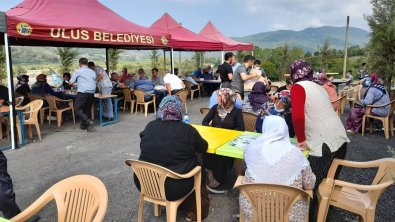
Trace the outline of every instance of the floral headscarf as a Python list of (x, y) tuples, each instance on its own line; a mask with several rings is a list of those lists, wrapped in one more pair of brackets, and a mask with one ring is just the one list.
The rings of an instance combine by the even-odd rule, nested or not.
[(297, 82), (305, 80), (314, 81), (314, 73), (312, 68), (309, 63), (308, 63), (303, 60), (297, 60), (292, 64), (291, 69), (291, 78), (294, 85)]
[(234, 91), (228, 88), (223, 88), (218, 90), (217, 89), (218, 108), (217, 106), (218, 113), (222, 120), (223, 119), (224, 119), (228, 113), (229, 113), (233, 110), (236, 99), (236, 95)]
[(285, 104), (287, 108), (288, 107), (289, 108), (291, 104), (291, 102), (290, 91), (288, 90), (285, 90), (281, 91), (278, 95), (279, 100)]
[(159, 108), (157, 114), (157, 119), (161, 119), (163, 121), (180, 121), (182, 118), (182, 104), (180, 98), (177, 96), (171, 95), (173, 96), (167, 96), (163, 98), (159, 106)]

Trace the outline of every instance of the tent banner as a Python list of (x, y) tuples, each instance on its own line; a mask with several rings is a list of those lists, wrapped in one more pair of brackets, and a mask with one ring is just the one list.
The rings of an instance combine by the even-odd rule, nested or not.
[(106, 31), (81, 28), (52, 27), (30, 24), (26, 22), (17, 22), (9, 19), (8, 33), (11, 37), (41, 40), (69, 42), (107, 44), (111, 45), (140, 46), (165, 47), (170, 47), (170, 40), (169, 36), (161, 35), (155, 35), (155, 36), (136, 33), (110, 32)]

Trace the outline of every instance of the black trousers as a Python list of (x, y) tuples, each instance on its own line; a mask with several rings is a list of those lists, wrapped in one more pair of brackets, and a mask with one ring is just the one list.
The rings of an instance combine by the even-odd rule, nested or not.
[(227, 171), (233, 167), (234, 159), (234, 158), (223, 156), (208, 153), (204, 153), (206, 154), (203, 154), (203, 164), (204, 168), (206, 168), (212, 170), (214, 179), (220, 183), (220, 184), (224, 184), (226, 181)]
[(11, 178), (8, 173), (7, 170), (7, 160), (5, 156), (1, 150), (0, 152), (0, 210), (3, 214), (3, 216), (7, 219), (9, 219), (15, 216), (21, 212), (20, 208), (18, 206), (15, 201), (15, 194), (13, 190), (13, 184)]
[(90, 124), (90, 113), (92, 104), (94, 100), (94, 94), (92, 93), (82, 93), (78, 92), (76, 97), (75, 100), (75, 112), (82, 121), (80, 126), (85, 128), (89, 126)]
[(173, 90), (171, 91), (171, 95), (175, 95), (183, 89), (179, 89), (181, 90)]
[[(317, 195), (318, 188), (323, 179), (326, 178), (327, 174), (332, 163), (335, 158), (341, 159), (345, 159), (346, 154), (347, 150), (347, 143), (344, 143), (338, 150), (332, 153), (327, 145), (328, 144), (323, 144), (322, 149), (322, 157), (310, 156), (308, 158), (312, 171), (316, 177), (316, 181), (315, 186), (313, 190), (314, 196), (313, 200), (310, 202), (309, 221), (316, 221), (315, 214), (318, 206), (318, 202)], [(335, 175), (335, 179), (337, 179), (341, 171), (341, 167), (338, 167)]]

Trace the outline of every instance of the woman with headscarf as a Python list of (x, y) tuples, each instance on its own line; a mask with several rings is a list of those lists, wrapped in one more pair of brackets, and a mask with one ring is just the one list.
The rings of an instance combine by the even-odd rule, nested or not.
[(264, 83), (259, 81), (253, 85), (252, 90), (248, 96), (244, 98), (243, 105), (243, 111), (253, 113), (257, 115), (259, 115), (262, 109), (262, 105), (270, 100), (270, 99), (266, 94), (266, 87)]
[[(267, 116), (264, 120), (262, 131), (262, 135), (247, 146), (245, 151), (244, 158), (247, 167), (243, 183), (253, 183), (276, 184), (296, 187), (300, 189), (309, 190), (314, 188), (316, 178), (310, 167), (309, 162), (300, 150), (295, 146), (290, 143), (288, 128), (283, 118), (276, 116)], [(305, 199), (295, 203), (291, 209), (289, 221), (293, 222), (298, 221), (305, 221), (308, 210), (308, 203)], [(251, 204), (245, 196), (240, 193), (240, 208), (245, 216), (246, 221), (252, 221), (253, 215)]]
[[(209, 126), (210, 122), (212, 127), (243, 131), (245, 130), (244, 122), (243, 121), (242, 110), (235, 107), (236, 96), (235, 92), (228, 88), (223, 88), (217, 91), (217, 104), (212, 107), (209, 112), (204, 118), (201, 125)], [(208, 169), (207, 174), (208, 180), (207, 189), (214, 193), (225, 193), (225, 188), (220, 186), (224, 184), (226, 178), (227, 170), (233, 166), (234, 158), (205, 153), (203, 159), (205, 168)]]
[[(337, 92), (336, 87), (328, 78), (326, 74), (327, 73), (321, 73), (318, 75), (318, 79), (321, 83), (323, 87), (327, 93), (330, 99), (330, 101), (334, 101), (338, 99), (338, 95)], [(339, 105), (339, 101), (332, 103), (333, 108), (336, 111)]]
[[(313, 172), (316, 176), (316, 182), (314, 191), (316, 191), (318, 186), (325, 177), (334, 158), (344, 159), (347, 151), (347, 143), (350, 142), (348, 138), (344, 127), (340, 119), (334, 111), (330, 100), (324, 88), (320, 85), (318, 80), (313, 77), (313, 70), (309, 64), (302, 60), (298, 60), (293, 63), (290, 71), (293, 84), (291, 90), (292, 112), (292, 119), (294, 128), (298, 143), (298, 147), (303, 150), (310, 150), (310, 155), (308, 159)], [(313, 221), (315, 220), (314, 214), (317, 203), (317, 198), (315, 197), (312, 202), (310, 210), (310, 220)]]
[[(389, 94), (385, 88), (380, 82), (379, 78), (377, 74), (374, 73), (370, 75), (371, 84), (365, 93), (361, 103), (360, 107), (353, 107), (350, 111), (349, 116), (346, 121), (346, 128), (348, 132), (353, 133), (358, 133), (361, 127), (362, 123), (362, 118), (365, 112), (366, 105), (379, 105), (388, 104), (390, 101)], [(381, 116), (387, 116), (390, 110), (390, 106), (386, 106), (382, 107), (372, 108), (371, 113), (372, 115)]]
[(256, 132), (261, 133), (262, 133), (262, 128), (264, 123), (264, 119), (268, 116), (274, 115), (275, 116), (279, 116), (283, 118), (286, 122), (288, 126), (289, 136), (293, 138), (295, 134), (292, 122), (291, 109), (291, 104), (290, 91), (288, 90), (284, 90), (280, 92), (275, 94), (273, 102), (269, 101), (262, 105), (262, 107), (261, 111), (258, 116), (256, 122)]
[[(200, 164), (198, 160), (197, 153), (205, 153), (208, 147), (208, 143), (203, 139), (195, 128), (188, 124), (182, 123), (182, 103), (178, 96), (166, 96), (161, 102), (157, 114), (157, 119), (150, 122), (140, 134), (141, 141), (140, 148), (141, 152), (139, 160), (159, 165), (177, 173), (182, 174), (187, 173)], [(168, 178), (165, 183), (165, 190), (167, 201), (177, 200), (189, 193), (194, 186), (194, 178), (177, 180)], [(195, 213), (188, 213), (188, 218), (192, 220), (196, 218), (196, 210)], [(202, 217), (209, 215), (207, 210), (203, 205), (202, 212)], [(134, 179), (136, 186), (140, 191), (140, 183), (135, 175)]]
[(18, 75), (17, 78), (18, 82), (15, 88), (15, 92), (17, 93), (17, 96), (23, 96), (24, 98), (22, 105), (25, 105), (30, 101), (28, 97), (28, 93), (31, 93), (31, 90), (28, 84), (29, 80), (29, 76), (27, 75)]

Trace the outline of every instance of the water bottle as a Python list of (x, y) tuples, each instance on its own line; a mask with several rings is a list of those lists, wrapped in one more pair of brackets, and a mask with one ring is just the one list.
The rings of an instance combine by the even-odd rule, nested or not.
[(189, 124), (190, 123), (190, 119), (188, 115), (189, 114), (185, 114), (183, 118), (183, 122), (187, 124)]

